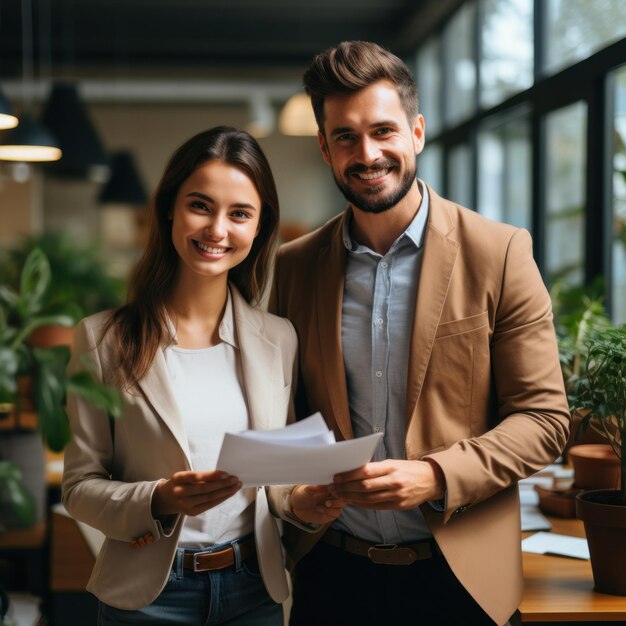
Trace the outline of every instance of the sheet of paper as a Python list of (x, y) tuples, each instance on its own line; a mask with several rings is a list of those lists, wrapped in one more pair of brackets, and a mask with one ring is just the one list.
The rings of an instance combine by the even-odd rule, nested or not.
[(537, 506), (529, 505), (521, 505), (521, 531), (538, 531), (551, 530), (552, 525), (549, 521), (541, 512)]
[(522, 551), (526, 552), (556, 556), (563, 556), (589, 560), (589, 551), (587, 541), (585, 538), (574, 537), (546, 532), (537, 532), (531, 536), (522, 540)]
[(224, 438), (217, 463), (217, 468), (228, 472), (238, 477), (245, 487), (279, 484), (329, 484), (335, 474), (360, 467), (370, 460), (383, 433), (378, 433), (347, 441), (336, 442), (320, 416), (316, 415), (281, 429), (265, 431), (245, 431), (241, 433), (227, 433)]

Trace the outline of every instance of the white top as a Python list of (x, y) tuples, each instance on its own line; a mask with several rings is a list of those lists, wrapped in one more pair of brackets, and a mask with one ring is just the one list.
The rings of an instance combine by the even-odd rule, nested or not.
[[(194, 470), (211, 470), (215, 469), (224, 434), (228, 432), (238, 432), (249, 428), (249, 417), (238, 350), (234, 341), (232, 320), (229, 302), (224, 316), (225, 320), (220, 326), (220, 336), (222, 343), (212, 347), (201, 349), (185, 349), (173, 344), (164, 351), (173, 392), (186, 430), (191, 456), (191, 465)], [(242, 489), (233, 496), (219, 505), (197, 516), (185, 517), (178, 544), (187, 547), (199, 547), (227, 542), (253, 532), (255, 489)]]

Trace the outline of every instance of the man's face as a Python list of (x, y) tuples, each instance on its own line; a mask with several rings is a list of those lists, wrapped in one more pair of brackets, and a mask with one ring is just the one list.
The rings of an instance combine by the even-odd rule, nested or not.
[(355, 207), (366, 212), (379, 213), (388, 210), (400, 202), (415, 183), (416, 170), (415, 159), (424, 147), (424, 119), (420, 114), (413, 122), (409, 122), (395, 87), (390, 81), (381, 80), (355, 93), (332, 96), (325, 99), (324, 106), (325, 120), (324, 124), (325, 136), (318, 132), (318, 138), (324, 159), (331, 167), (336, 184), (349, 202)]

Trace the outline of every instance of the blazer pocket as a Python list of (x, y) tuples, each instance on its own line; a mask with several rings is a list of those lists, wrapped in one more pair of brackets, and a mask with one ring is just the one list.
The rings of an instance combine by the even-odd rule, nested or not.
[(438, 339), (471, 331), (476, 330), (488, 325), (488, 312), (486, 311), (476, 315), (447, 322), (441, 323), (438, 328), (436, 334), (436, 339)]

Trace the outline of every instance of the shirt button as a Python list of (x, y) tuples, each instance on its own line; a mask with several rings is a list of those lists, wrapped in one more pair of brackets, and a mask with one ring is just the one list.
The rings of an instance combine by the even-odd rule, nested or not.
[(380, 432), (380, 426), (376, 425), (374, 428), (374, 432)]
[(383, 372), (381, 370), (377, 370), (375, 373), (375, 374), (377, 378), (381, 378), (383, 376)]
[(386, 268), (388, 267), (388, 263), (384, 261), (381, 262), (381, 266), (382, 268)]
[(384, 320), (381, 318), (377, 318), (375, 323), (376, 323), (377, 326), (383, 326)]

